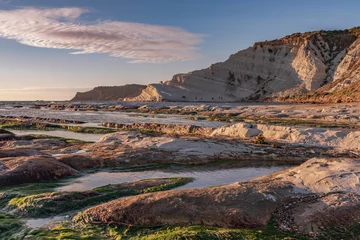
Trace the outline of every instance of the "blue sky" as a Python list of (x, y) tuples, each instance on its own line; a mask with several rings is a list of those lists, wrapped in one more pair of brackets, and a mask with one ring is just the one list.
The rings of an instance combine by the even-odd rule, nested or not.
[[(270, 0), (185, 0), (179, 1), (161, 0), (8, 0), (0, 0), (0, 21), (4, 19), (8, 23), (0, 26), (0, 74), (1, 79), (0, 100), (31, 100), (42, 99), (61, 100), (68, 99), (78, 91), (83, 91), (99, 85), (119, 85), (131, 83), (145, 84), (168, 80), (175, 74), (208, 67), (212, 63), (226, 60), (229, 55), (250, 46), (257, 41), (276, 39), (292, 33), (324, 29), (344, 29), (360, 25), (359, 1), (311, 0), (296, 1)], [(81, 34), (72, 30), (81, 26)], [(69, 53), (78, 51), (86, 53), (75, 55)], [(56, 9), (62, 8), (72, 9), (65, 12)], [(58, 36), (59, 29), (67, 31)], [(110, 30), (109, 36), (100, 36)], [(51, 25), (46, 33), (43, 28)], [(26, 18), (25, 24), (17, 24)], [(146, 25), (133, 25), (129, 23), (140, 23)], [(149, 38), (152, 44), (146, 45)], [(82, 41), (84, 37), (90, 39)], [(118, 43), (118, 39), (125, 42)]]

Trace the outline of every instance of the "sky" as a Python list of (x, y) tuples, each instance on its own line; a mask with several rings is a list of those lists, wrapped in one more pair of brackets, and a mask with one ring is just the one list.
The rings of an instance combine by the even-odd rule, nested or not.
[(354, 0), (305, 0), (299, 1), (277, 0), (137, 0), (0, 0), (0, 101), (11, 100), (66, 100), (72, 98), (76, 92), (89, 90), (97, 86), (110, 86), (136, 83), (146, 84), (169, 80), (177, 73), (184, 73), (208, 67), (212, 63), (224, 61), (232, 54), (251, 46), (254, 42), (279, 38), (292, 33), (319, 30), (345, 29), (360, 25), (360, 1)]

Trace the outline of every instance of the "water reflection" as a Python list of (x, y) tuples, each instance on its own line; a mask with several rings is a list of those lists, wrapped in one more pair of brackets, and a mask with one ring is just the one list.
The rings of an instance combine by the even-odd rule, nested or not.
[(55, 223), (64, 221), (69, 220), (69, 216), (55, 216), (53, 217), (46, 218), (32, 219), (25, 219), (25, 223), (27, 227), (32, 228), (40, 228), (44, 227), (48, 225), (55, 224)]
[(104, 135), (102, 134), (96, 134), (78, 133), (69, 131), (61, 130), (48, 131), (36, 130), (9, 130), (12, 132), (17, 135), (29, 135), (33, 134), (36, 135), (44, 135), (56, 137), (66, 138), (79, 140), (89, 142), (96, 142)]
[(57, 191), (84, 191), (110, 184), (117, 184), (127, 182), (132, 182), (145, 179), (154, 178), (183, 177), (191, 177), (195, 179), (194, 181), (184, 186), (180, 187), (180, 189), (191, 188), (199, 188), (229, 184), (235, 182), (248, 180), (285, 169), (288, 166), (273, 166), (271, 167), (248, 167), (225, 169), (215, 170), (203, 169), (191, 170), (187, 169), (165, 170), (164, 169), (132, 172), (100, 172), (89, 174), (71, 181), (69, 184), (58, 188)]

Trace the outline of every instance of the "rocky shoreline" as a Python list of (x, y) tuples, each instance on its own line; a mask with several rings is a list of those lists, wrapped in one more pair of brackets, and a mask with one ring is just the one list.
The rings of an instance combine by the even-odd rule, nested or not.
[[(223, 239), (236, 239), (247, 234), (273, 234), (291, 239), (323, 239), (330, 235), (345, 239), (351, 234), (357, 236), (360, 200), (359, 180), (360, 132), (357, 127), (359, 122), (357, 105), (337, 107), (327, 106), (312, 106), (299, 111), (289, 106), (278, 106), (266, 107), (254, 106), (230, 108), (210, 111), (208, 107), (184, 108), (180, 111), (195, 111), (197, 118), (215, 113), (233, 119), (247, 115), (246, 121), (229, 121), (219, 127), (210, 127), (184, 124), (144, 123), (129, 124), (112, 122), (100, 124), (96, 127), (88, 127), (86, 122), (56, 118), (0, 116), (0, 204), (7, 215), (2, 217), (8, 219), (15, 213), (25, 216), (51, 216), (55, 214), (67, 214), (66, 209), (74, 209), (69, 216), (74, 217), (72, 221), (66, 223), (73, 234), (82, 235), (77, 229), (98, 227), (115, 230), (121, 235), (124, 227), (131, 228), (135, 235), (140, 233), (136, 229), (145, 227), (151, 231), (164, 231), (160, 226), (189, 229), (201, 225), (203, 229), (193, 234), (205, 231), (212, 236), (212, 227), (237, 237), (227, 237)], [(92, 172), (101, 172), (105, 169), (115, 171), (138, 171), (154, 168), (170, 169), (175, 165), (188, 170), (195, 166), (210, 167), (216, 169), (224, 167), (293, 166), (288, 169), (255, 179), (209, 188), (171, 190), (165, 186), (170, 180), (149, 180), (153, 183), (151, 192), (140, 192), (135, 196), (126, 194), (119, 196), (115, 186), (101, 187), (101, 191), (95, 189), (84, 192), (59, 193), (53, 187), (66, 183), (66, 179), (79, 177)], [(30, 130), (46, 130), (51, 136), (51, 131), (57, 130), (73, 132), (98, 134), (102, 137), (94, 143), (41, 135), (16, 136), (11, 130)], [(288, 122), (289, 118), (303, 120), (306, 114), (314, 116), (311, 124)], [(73, 203), (88, 202), (87, 207), (81, 208), (66, 204), (68, 199), (73, 199)], [(33, 235), (29, 239), (37, 239), (37, 234), (20, 224), (24, 235)], [(94, 230), (93, 234), (110, 239), (109, 235)], [(67, 207), (62, 210), (53, 205), (56, 201)], [(147, 109), (141, 111), (165, 111), (164, 108)], [(51, 231), (42, 228), (41, 234), (51, 235)], [(136, 187), (129, 187), (127, 191), (133, 191)], [(336, 122), (328, 116), (336, 116)], [(269, 119), (278, 122), (269, 124)]]

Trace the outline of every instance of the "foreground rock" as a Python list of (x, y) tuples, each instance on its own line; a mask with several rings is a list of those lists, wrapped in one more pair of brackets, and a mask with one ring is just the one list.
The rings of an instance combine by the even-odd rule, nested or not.
[(49, 192), (27, 196), (12, 198), (7, 205), (6, 209), (17, 215), (20, 215), (30, 217), (47, 217), (80, 209), (122, 197), (136, 195), (147, 192), (162, 191), (181, 186), (192, 181), (192, 179), (184, 178), (164, 178), (162, 179), (150, 179), (127, 183), (108, 185), (82, 192)]
[(159, 194), (148, 194), (133, 198), (126, 198), (117, 200), (86, 210), (83, 215), (85, 221), (89, 223), (98, 222), (106, 224), (112, 222), (122, 224), (136, 225), (139, 226), (144, 225), (155, 226), (164, 224), (173, 225), (182, 225), (195, 224), (211, 226), (239, 228), (244, 227), (257, 227), (266, 225), (278, 205), (274, 200), (268, 199), (261, 191), (276, 193), (283, 197), (290, 195), (292, 190), (291, 186), (282, 184), (278, 182), (282, 186), (275, 189), (269, 189), (266, 183), (253, 182), (253, 183), (229, 185), (225, 187), (221, 187), (205, 189), (200, 190), (196, 189), (175, 191), (170, 191)]
[(72, 168), (58, 161), (54, 158), (49, 156), (33, 156), (29, 157), (18, 157), (0, 158), (0, 186), (9, 186), (21, 184), (26, 183), (38, 182), (42, 181), (58, 179), (67, 176), (73, 176), (78, 174), (78, 172)]
[[(115, 200), (89, 209), (77, 217), (89, 222), (113, 223), (135, 225), (139, 226), (143, 225), (152, 226), (165, 224), (178, 225), (199, 224), (203, 225), (235, 228), (252, 227), (257, 227), (266, 225), (275, 212), (278, 221), (283, 230), (297, 230), (308, 234), (331, 226), (335, 223), (338, 227), (347, 226), (360, 220), (359, 195), (360, 191), (358, 170), (360, 166), (360, 161), (353, 159), (340, 159), (334, 160), (314, 158), (297, 167), (247, 182), (241, 182), (221, 187), (201, 189), (170, 191), (159, 193), (155, 193)], [(328, 219), (331, 214), (335, 216), (334, 220)]]
[(61, 151), (70, 151), (70, 148), (78, 149), (83, 145), (69, 144), (58, 139), (35, 139), (32, 137), (27, 138), (26, 136), (20, 137), (15, 136), (16, 140), (5, 141), (0, 143), (0, 186), (9, 186), (27, 183), (31, 183), (43, 181), (59, 179), (68, 176), (73, 176), (79, 174), (76, 170), (67, 165), (60, 162), (54, 157), (52, 155)]

